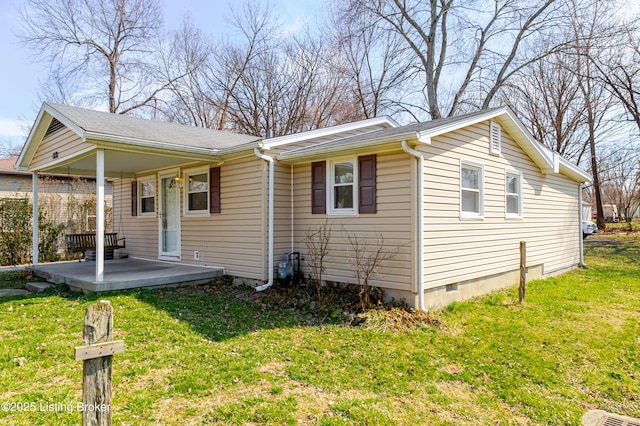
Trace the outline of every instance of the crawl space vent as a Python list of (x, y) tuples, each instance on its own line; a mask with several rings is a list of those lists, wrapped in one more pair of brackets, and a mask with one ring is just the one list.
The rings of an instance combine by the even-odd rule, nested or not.
[(610, 415), (606, 415), (598, 422), (598, 426), (640, 426), (640, 422), (632, 421), (627, 420), (616, 417)]

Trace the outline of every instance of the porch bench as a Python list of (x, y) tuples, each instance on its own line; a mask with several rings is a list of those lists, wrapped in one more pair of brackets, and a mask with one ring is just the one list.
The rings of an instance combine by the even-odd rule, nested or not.
[[(83, 252), (87, 250), (96, 250), (96, 237), (95, 233), (87, 233), (85, 234), (66, 234), (65, 239), (66, 249), (68, 253), (77, 252)], [(124, 248), (124, 245), (119, 244), (117, 233), (104, 233), (104, 246), (105, 250), (110, 250)]]

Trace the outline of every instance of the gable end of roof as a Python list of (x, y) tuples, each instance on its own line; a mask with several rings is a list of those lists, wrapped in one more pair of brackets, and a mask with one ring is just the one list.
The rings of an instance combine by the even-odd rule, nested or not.
[(63, 127), (67, 127), (84, 140), (84, 130), (55, 109), (51, 104), (44, 102), (32, 127), (16, 163), (14, 167), (18, 170), (27, 170), (32, 159), (45, 136), (54, 133), (53, 129), (59, 130)]

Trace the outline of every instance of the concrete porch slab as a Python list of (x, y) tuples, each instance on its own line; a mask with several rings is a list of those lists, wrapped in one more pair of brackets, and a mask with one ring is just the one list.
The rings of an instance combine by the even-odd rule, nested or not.
[(158, 262), (131, 258), (105, 260), (104, 278), (102, 282), (95, 282), (95, 262), (88, 261), (55, 263), (33, 266), (33, 274), (53, 283), (68, 285), (71, 289), (89, 292), (99, 292), (137, 288), (147, 288), (183, 284), (199, 284), (208, 282), (224, 274), (223, 268), (203, 267), (174, 263)]

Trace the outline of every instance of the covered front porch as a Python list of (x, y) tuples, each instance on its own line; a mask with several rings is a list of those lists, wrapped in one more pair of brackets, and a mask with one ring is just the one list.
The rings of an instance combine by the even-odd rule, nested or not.
[(106, 265), (102, 279), (98, 281), (95, 276), (96, 262), (90, 261), (55, 263), (34, 265), (32, 270), (35, 276), (43, 278), (52, 283), (68, 285), (72, 290), (78, 290), (88, 292), (100, 292), (138, 288), (149, 288), (174, 285), (194, 285), (206, 283), (224, 275), (224, 268), (204, 267), (184, 264), (125, 258), (125, 259), (105, 260)]
[[(16, 165), (18, 169), (33, 173), (33, 220), (32, 259), (36, 274), (54, 282), (61, 282), (86, 291), (99, 291), (172, 284), (216, 277), (222, 273), (219, 259), (208, 262), (200, 257), (212, 243), (207, 239), (203, 245), (183, 250), (190, 242), (189, 238), (182, 242), (183, 198), (188, 196), (182, 185), (188, 167), (205, 177), (199, 188), (211, 191), (209, 169), (235, 156), (235, 150), (251, 152), (260, 140), (256, 137), (124, 116), (60, 105), (44, 103)], [(40, 173), (61, 173), (67, 175), (96, 176), (95, 237), (90, 244), (80, 244), (80, 248), (96, 251), (95, 261), (54, 265), (39, 265), (38, 204), (38, 177)], [(112, 179), (117, 187), (112, 216), (116, 244), (109, 243), (105, 220), (105, 179)], [(105, 261), (104, 252), (110, 248), (126, 248), (125, 255), (151, 260), (143, 261), (130, 259)], [(125, 228), (134, 234), (127, 242)], [(225, 158), (221, 154), (222, 148), (230, 151)], [(159, 261), (172, 261), (173, 265), (155, 261), (156, 256)], [(189, 266), (194, 261), (202, 265)]]

